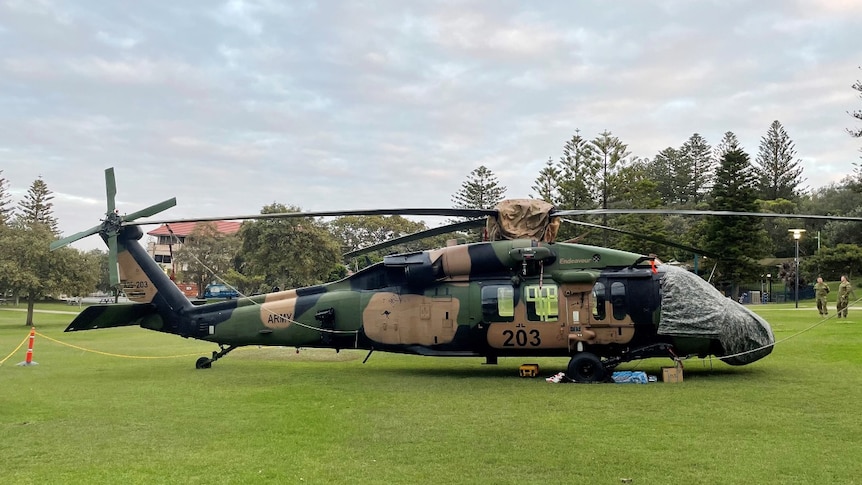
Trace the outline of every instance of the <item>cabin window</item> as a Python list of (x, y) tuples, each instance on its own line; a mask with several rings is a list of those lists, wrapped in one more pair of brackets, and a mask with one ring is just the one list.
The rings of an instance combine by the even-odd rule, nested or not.
[(558, 287), (555, 285), (529, 285), (524, 288), (525, 300), (528, 320), (535, 321), (552, 322), (558, 320), (559, 308)]
[(593, 319), (600, 321), (605, 319), (606, 315), (605, 302), (606, 298), (605, 293), (605, 285), (598, 281), (594, 286), (592, 294), (592, 307)]
[(626, 288), (624, 283), (619, 281), (611, 283), (611, 299), (613, 315), (614, 319), (619, 320), (623, 320), (626, 316)]
[(490, 285), (483, 286), (481, 292), (483, 317), (485, 321), (492, 322), (509, 322), (514, 320), (515, 293), (512, 285)]

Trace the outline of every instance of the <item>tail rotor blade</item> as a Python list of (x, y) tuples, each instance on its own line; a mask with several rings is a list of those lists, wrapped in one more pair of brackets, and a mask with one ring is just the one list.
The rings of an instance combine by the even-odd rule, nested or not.
[(112, 167), (105, 170), (106, 191), (107, 199), (107, 213), (111, 213), (114, 212), (115, 208), (116, 184), (113, 167)]
[(102, 227), (101, 225), (95, 226), (89, 229), (72, 235), (52, 242), (50, 245), (50, 250), (54, 250), (58, 249), (78, 240), (100, 232)]
[(118, 258), (117, 254), (118, 250), (117, 243), (117, 235), (112, 235), (108, 237), (107, 243), (109, 248), (108, 257), (109, 259), (108, 264), (108, 268), (111, 285), (114, 286), (118, 285), (120, 281), (118, 270)]
[(123, 221), (129, 222), (142, 217), (148, 217), (172, 207), (176, 205), (176, 198), (172, 198), (138, 211), (134, 212), (123, 217)]

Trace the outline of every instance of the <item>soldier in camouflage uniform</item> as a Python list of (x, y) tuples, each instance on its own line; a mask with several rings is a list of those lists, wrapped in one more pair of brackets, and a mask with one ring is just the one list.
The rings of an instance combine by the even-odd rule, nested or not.
[(827, 284), (824, 283), (822, 277), (818, 277), (817, 282), (814, 286), (815, 294), (816, 298), (817, 308), (821, 316), (828, 315), (827, 300), (827, 296), (830, 290)]
[(847, 309), (849, 301), (849, 297), (852, 290), (851, 285), (845, 276), (842, 275), (840, 285), (839, 283), (838, 291), (837, 310), (839, 318), (847, 318)]

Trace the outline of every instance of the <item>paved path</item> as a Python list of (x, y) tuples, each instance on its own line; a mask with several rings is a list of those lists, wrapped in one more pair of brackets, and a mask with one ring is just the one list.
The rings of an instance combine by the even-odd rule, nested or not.
[[(44, 310), (34, 309), (34, 313), (64, 314), (76, 315), (81, 312), (71, 311), (49, 310)], [(8, 311), (23, 312), (27, 312), (26, 308), (20, 309), (22, 308), (4, 308), (0, 307), (0, 311)]]

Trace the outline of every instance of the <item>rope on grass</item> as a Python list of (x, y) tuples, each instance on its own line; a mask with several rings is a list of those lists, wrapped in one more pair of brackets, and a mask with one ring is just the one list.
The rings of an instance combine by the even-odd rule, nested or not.
[(196, 356), (200, 354), (200, 352), (192, 354), (188, 354), (165, 356), (138, 356), (119, 354), (89, 349), (58, 340), (36, 331), (36, 334), (58, 344), (83, 351), (112, 357), (138, 359), (167, 359), (185, 357)]
[(0, 361), (0, 365), (1, 365), (19, 350), (29, 339), (29, 332), (27, 336), (22, 341), (11, 353), (1, 360)]

